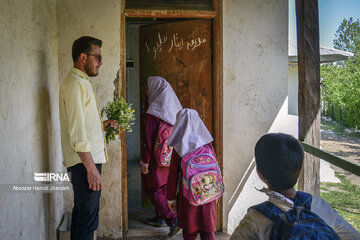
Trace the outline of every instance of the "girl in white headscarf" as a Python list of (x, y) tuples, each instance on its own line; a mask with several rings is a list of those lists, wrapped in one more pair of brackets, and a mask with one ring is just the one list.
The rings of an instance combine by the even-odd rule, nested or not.
[(166, 195), (167, 195), (167, 180), (169, 171), (169, 167), (160, 165), (155, 157), (155, 153), (154, 148), (156, 148), (158, 139), (158, 131), (163, 128), (163, 126), (171, 127), (175, 122), (177, 112), (182, 109), (181, 104), (171, 86), (164, 78), (157, 76), (152, 76), (148, 78), (148, 102), (149, 106), (146, 115), (145, 138), (145, 148), (144, 154), (140, 162), (142, 174), (146, 191), (151, 201), (155, 205), (156, 216), (153, 218), (147, 219), (147, 223), (154, 226), (165, 226), (167, 225), (175, 229), (177, 225), (176, 213), (168, 207)]
[[(205, 125), (195, 110), (185, 108), (178, 112), (176, 122), (174, 126), (170, 137), (168, 141), (168, 145), (173, 146), (174, 150), (172, 156), (168, 181), (167, 197), (169, 202), (169, 205), (174, 207), (176, 201), (177, 214), (179, 227), (183, 229), (183, 239), (196, 239), (198, 234), (200, 234), (202, 240), (213, 240), (215, 235), (217, 219), (217, 214), (216, 201), (211, 201), (203, 205), (197, 206), (192, 205), (184, 196), (182, 186), (184, 179), (181, 178), (182, 174), (181, 164), (182, 158), (188, 154), (197, 151), (210, 150), (215, 157), (215, 153), (211, 143), (213, 139)], [(180, 182), (179, 194), (177, 193), (179, 180)]]

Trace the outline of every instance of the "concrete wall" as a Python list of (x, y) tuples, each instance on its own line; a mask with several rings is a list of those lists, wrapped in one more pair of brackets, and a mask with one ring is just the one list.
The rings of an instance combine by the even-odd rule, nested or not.
[[(243, 188), (241, 192), (237, 198), (229, 213), (228, 219), (227, 230), (230, 234), (237, 227), (240, 221), (246, 213), (248, 208), (256, 204), (267, 200), (267, 196), (257, 190), (267, 186), (261, 181), (256, 172), (255, 163), (255, 159), (253, 158), (240, 182), (235, 192), (242, 186), (241, 182), (245, 183)], [(288, 115), (288, 102), (287, 97), (283, 104), (271, 126), (268, 132), (280, 132), (289, 134), (297, 138), (298, 134), (298, 117), (293, 115)], [(250, 149), (253, 151), (254, 146)]]
[[(106, 103), (112, 100), (114, 88), (113, 82), (116, 77), (120, 62), (120, 0), (79, 0), (75, 1), (69, 0), (58, 0), (56, 6), (59, 49), (59, 78), (61, 83), (73, 65), (71, 55), (71, 47), (74, 40), (81, 36), (86, 35), (96, 37), (104, 41), (101, 49), (103, 58), (103, 64), (100, 69), (97, 77), (91, 79), (98, 101), (100, 110), (106, 105)], [(104, 165), (102, 173), (104, 184), (100, 206), (100, 218), (99, 227), (97, 232), (98, 236), (103, 236), (112, 233), (113, 238), (121, 237), (121, 200), (120, 141), (118, 140), (108, 145), (108, 150), (110, 162)], [(67, 211), (71, 211), (72, 205), (72, 196), (66, 196), (66, 207)]]
[[(0, 73), (0, 140), (0, 160), (1, 164), (0, 173), (0, 183), (2, 188), (6, 184), (34, 184), (33, 172), (62, 172), (62, 160), (58, 104), (58, 93), (59, 89), (58, 74), (56, 4), (56, 0), (17, 0), (15, 1), (1, 1), (0, 16)], [(12, 193), (0, 192), (0, 239), (55, 239), (55, 229), (59, 224), (64, 211), (62, 194), (29, 193)]]
[(289, 105), (289, 114), (298, 116), (298, 66), (297, 64), (295, 65), (289, 65), (288, 68), (288, 81), (289, 79), (288, 85)]
[[(287, 110), (287, 96), (288, 58), (287, 54), (288, 20), (288, 0), (275, 0), (271, 1), (261, 0), (252, 1), (240, 0), (223, 1), (223, 68), (224, 77), (223, 94), (224, 98), (223, 107), (223, 167), (226, 190), (223, 201), (224, 224), (225, 229), (229, 228), (227, 224), (232, 222), (234, 214), (229, 214), (233, 211), (238, 212), (242, 209), (246, 211), (246, 206), (257, 203), (251, 199), (242, 199), (241, 204), (235, 204), (240, 194), (249, 178), (247, 174), (251, 174), (253, 168), (249, 167), (253, 157), (253, 148), (260, 136), (268, 132), (273, 124), (286, 120)], [(279, 129), (272, 129), (273, 132)]]

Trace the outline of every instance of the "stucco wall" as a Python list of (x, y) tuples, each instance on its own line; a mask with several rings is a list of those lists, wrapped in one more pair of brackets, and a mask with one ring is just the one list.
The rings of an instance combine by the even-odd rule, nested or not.
[[(228, 233), (232, 233), (233, 231), (238, 225), (240, 221), (246, 213), (248, 208), (254, 205), (262, 202), (267, 200), (267, 196), (257, 190), (267, 186), (261, 181), (256, 172), (255, 163), (254, 157), (251, 162), (251, 163), (246, 171), (246, 175), (243, 176), (245, 184), (241, 192), (237, 198), (229, 213), (227, 228)], [(268, 132), (279, 132), (286, 133), (292, 135), (297, 138), (298, 134), (298, 117), (293, 115), (288, 115), (288, 102), (287, 97), (283, 104), (271, 126)], [(237, 187), (241, 188), (241, 183)], [(252, 147), (249, 151), (253, 151)], [(249, 176), (247, 180), (245, 179)]]
[[(74, 40), (81, 36), (87, 35), (101, 39), (103, 43), (101, 50), (103, 58), (103, 64), (99, 70), (99, 76), (91, 78), (98, 101), (100, 110), (106, 105), (106, 103), (112, 100), (114, 88), (113, 82), (116, 77), (120, 62), (120, 0), (105, 0), (101, 1), (95, 0), (57, 0), (57, 21), (59, 48), (59, 74), (60, 84), (62, 82), (73, 65), (71, 54), (71, 47)], [(121, 187), (120, 156), (120, 142), (119, 140), (108, 145), (108, 150), (110, 162), (103, 166), (102, 174), (104, 184), (100, 206), (100, 218), (99, 227), (97, 231), (98, 236), (103, 236), (113, 232), (112, 237), (116, 238), (121, 236)], [(72, 205), (72, 196), (66, 195), (66, 207), (67, 211), (71, 211)]]
[[(34, 184), (33, 172), (62, 172), (59, 117), (58, 104), (58, 75), (56, 7), (56, 0), (17, 0), (15, 1), (1, 1), (0, 16), (0, 73), (0, 140), (0, 160), (1, 164), (0, 173), (0, 184)], [(61, 219), (63, 212), (62, 193), (48, 194), (36, 192), (28, 193), (12, 193), (0, 192), (0, 239), (54, 239), (55, 230)]]
[(288, 85), (289, 105), (289, 114), (298, 116), (298, 66), (297, 64), (295, 65), (289, 65), (288, 68), (288, 78), (289, 80)]
[[(270, 1), (262, 0), (251, 1), (241, 0), (223, 1), (223, 67), (224, 78), (223, 93), (224, 98), (223, 107), (223, 167), (226, 190), (223, 201), (224, 223), (224, 229), (228, 228), (227, 223), (232, 221), (228, 215), (230, 211), (236, 211), (243, 207), (247, 204), (237, 205), (235, 204), (248, 178), (243, 176), (246, 172), (250, 174), (252, 170), (249, 166), (253, 158), (253, 148), (260, 136), (268, 132), (279, 114), (284, 115), (279, 111), (286, 102), (287, 94), (288, 58), (287, 54), (288, 18), (288, 0), (274, 0)], [(284, 116), (278, 118), (284, 120)]]

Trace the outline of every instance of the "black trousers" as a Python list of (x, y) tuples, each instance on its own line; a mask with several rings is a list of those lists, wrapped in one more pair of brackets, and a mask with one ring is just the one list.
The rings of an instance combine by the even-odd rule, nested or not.
[[(71, 174), (71, 182), (73, 186), (74, 198), (74, 205), (72, 213), (71, 230), (71, 240), (93, 240), (94, 232), (98, 226), (98, 219), (99, 206), (101, 191), (94, 191), (89, 188), (87, 177), (87, 172), (83, 164), (81, 163), (74, 166), (68, 168), (68, 170)], [(101, 175), (101, 170), (102, 164), (96, 164), (96, 167)]]

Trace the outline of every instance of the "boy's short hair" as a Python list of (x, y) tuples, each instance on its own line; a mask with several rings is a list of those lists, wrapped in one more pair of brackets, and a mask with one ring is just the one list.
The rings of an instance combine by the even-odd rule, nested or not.
[(268, 182), (271, 188), (276, 191), (283, 191), (292, 188), (296, 183), (302, 167), (304, 152), (301, 143), (291, 135), (279, 133), (270, 133), (262, 136), (256, 144), (255, 149), (255, 159), (258, 170)]
[(100, 47), (102, 46), (102, 41), (93, 37), (87, 36), (83, 36), (74, 41), (72, 48), (72, 56), (74, 63), (77, 61), (81, 53), (90, 53), (91, 49), (91, 45), (96, 45)]

